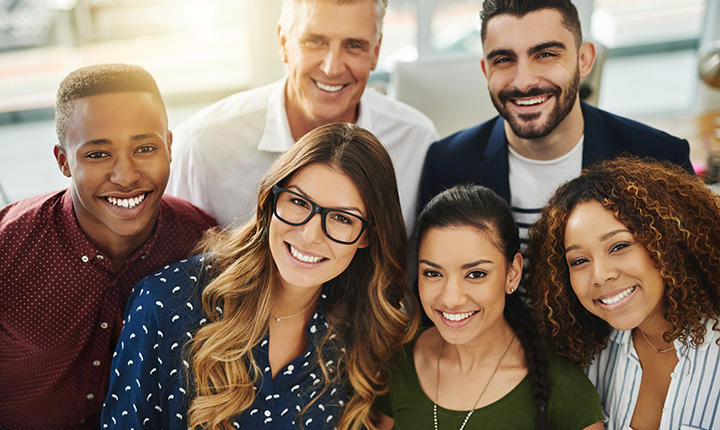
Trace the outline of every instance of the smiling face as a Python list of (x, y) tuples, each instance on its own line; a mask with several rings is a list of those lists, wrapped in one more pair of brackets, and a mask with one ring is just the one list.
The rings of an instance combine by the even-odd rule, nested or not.
[(103, 251), (124, 246), (129, 243), (140, 245), (148, 238), (154, 227), (158, 214), (158, 205), (166, 186), (169, 174), (171, 135), (168, 131), (158, 105), (148, 93), (138, 92), (100, 94), (74, 101), (74, 112), (66, 132), (64, 145), (55, 147), (55, 155), (59, 166), (64, 175), (71, 178), (71, 191), (76, 215), (81, 228), (91, 241)]
[[(316, 214), (306, 223), (299, 226), (293, 226), (285, 223), (273, 215), (270, 222), (269, 237), (271, 255), (276, 265), (284, 288), (319, 288), (322, 284), (335, 278), (345, 270), (352, 260), (358, 248), (363, 248), (369, 245), (366, 231), (357, 242), (351, 245), (340, 244), (327, 237), (324, 233), (320, 214)], [(363, 200), (357, 187), (347, 175), (324, 164), (316, 164), (306, 166), (293, 176), (284, 187), (324, 207), (339, 209), (364, 217), (368, 216)]]
[(658, 269), (644, 246), (636, 240), (631, 231), (615, 217), (614, 213), (596, 201), (578, 204), (570, 214), (565, 231), (566, 260), (569, 268), (571, 285), (580, 302), (588, 311), (607, 322), (616, 329), (627, 330), (640, 326), (644, 331), (663, 322), (664, 301), (663, 297), (664, 285)]
[(444, 339), (451, 344), (471, 346), (475, 340), (483, 336), (493, 337), (509, 327), (504, 317), (505, 297), (517, 288), (522, 268), (522, 259), (518, 253), (512, 264), (508, 264), (504, 255), (496, 246), (490, 233), (470, 226), (429, 228), (422, 238), (418, 252), (419, 294), (423, 308)]
[(333, 0), (305, 0), (297, 5), (290, 29), (278, 27), (278, 39), (282, 59), (288, 66), (289, 76), (286, 91), (286, 107), (291, 128), (296, 124), (312, 128), (335, 121), (355, 122), (357, 107), (368, 80), (370, 71), (376, 67), (381, 41), (377, 38), (374, 2), (369, 0), (340, 4)]
[(578, 95), (579, 81), (590, 72), (594, 59), (594, 47), (589, 43), (582, 44), (578, 51), (573, 33), (563, 25), (561, 13), (553, 9), (543, 9), (526, 14), (520, 18), (506, 14), (498, 15), (487, 22), (486, 36), (483, 46), (485, 56), (482, 61), (482, 67), (488, 82), (488, 86), (493, 103), (500, 114), (508, 123), (513, 133), (520, 138), (535, 139), (548, 136), (571, 114), (581, 117)]

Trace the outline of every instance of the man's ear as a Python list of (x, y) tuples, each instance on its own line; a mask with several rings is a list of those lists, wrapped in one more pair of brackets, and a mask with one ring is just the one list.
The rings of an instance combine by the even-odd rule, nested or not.
[(167, 148), (170, 161), (172, 161), (172, 149), (171, 151), (173, 140), (173, 136), (172, 131), (168, 130), (167, 135)]
[(588, 41), (582, 44), (578, 52), (578, 62), (579, 74), (581, 79), (587, 77), (591, 71), (595, 61), (596, 57), (596, 50), (595, 46), (592, 42)]
[(71, 171), (68, 164), (68, 160), (64, 150), (59, 143), (56, 143), (53, 150), (55, 159), (62, 174), (67, 177), (71, 177)]
[(282, 63), (287, 63), (287, 52), (286, 48), (287, 38), (283, 29), (279, 23), (277, 29), (277, 37), (278, 47)]

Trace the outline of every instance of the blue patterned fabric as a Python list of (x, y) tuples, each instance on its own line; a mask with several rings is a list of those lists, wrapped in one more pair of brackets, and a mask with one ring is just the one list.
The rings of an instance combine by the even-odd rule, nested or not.
[[(197, 256), (170, 266), (146, 278), (135, 287), (128, 303), (125, 324), (113, 360), (109, 394), (106, 399), (101, 421), (103, 429), (188, 429), (186, 413), (192, 394), (186, 376), (189, 366), (185, 346), (199, 327), (207, 323), (200, 299), (202, 290), (209, 280), (203, 275), (203, 256)], [(230, 420), (234, 427), (245, 429), (281, 429), (298, 428), (300, 418), (305, 429), (335, 429), (347, 397), (342, 384), (335, 384), (321, 395), (322, 383), (316, 363), (316, 346), (322, 339), (328, 328), (324, 313), (325, 295), (324, 290), (317, 308), (306, 328), (309, 346), (305, 352), (294, 359), (273, 378), (269, 363), (269, 339), (267, 334), (253, 349), (253, 355), (262, 373), (255, 385), (257, 394), (250, 408)], [(324, 347), (324, 356), (331, 370), (337, 359)], [(299, 416), (301, 410), (316, 396), (320, 396), (305, 414)]]

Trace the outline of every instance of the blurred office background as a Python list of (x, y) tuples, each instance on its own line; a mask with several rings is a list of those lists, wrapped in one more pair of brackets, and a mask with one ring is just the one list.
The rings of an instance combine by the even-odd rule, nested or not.
[[(51, 152), (55, 139), (53, 112), (55, 92), (61, 79), (77, 67), (102, 62), (125, 62), (142, 65), (154, 75), (166, 100), (171, 128), (202, 107), (232, 93), (274, 81), (285, 74), (276, 48), (276, 24), (282, 0), (0, 0), (0, 204), (67, 186), (67, 180), (58, 171)], [(701, 167), (713, 147), (720, 148), (718, 117), (720, 113), (720, 90), (703, 83), (698, 74), (699, 51), (720, 39), (720, 0), (574, 0), (581, 16), (585, 38), (596, 42), (602, 55), (584, 89), (586, 100), (614, 113), (640, 120), (690, 140), (692, 148), (691, 158)], [(494, 116), (478, 61), (482, 55), (478, 13), (483, 0), (389, 0), (379, 65), (368, 86), (412, 104), (429, 114), (443, 136)]]

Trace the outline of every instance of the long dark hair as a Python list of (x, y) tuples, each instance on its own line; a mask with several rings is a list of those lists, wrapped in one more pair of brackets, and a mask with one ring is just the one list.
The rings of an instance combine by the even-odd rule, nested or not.
[[(476, 185), (460, 185), (446, 190), (432, 199), (424, 208), (417, 221), (417, 236), (419, 245), (429, 229), (458, 226), (470, 226), (493, 235), (495, 244), (505, 257), (508, 264), (512, 263), (520, 248), (520, 242), (518, 230), (508, 204), (490, 189)], [(523, 348), (535, 399), (538, 409), (537, 430), (546, 430), (550, 428), (549, 419), (546, 411), (550, 393), (550, 384), (548, 378), (548, 362), (543, 345), (532, 317), (532, 313), (519, 291), (506, 296), (504, 316), (520, 341)]]

